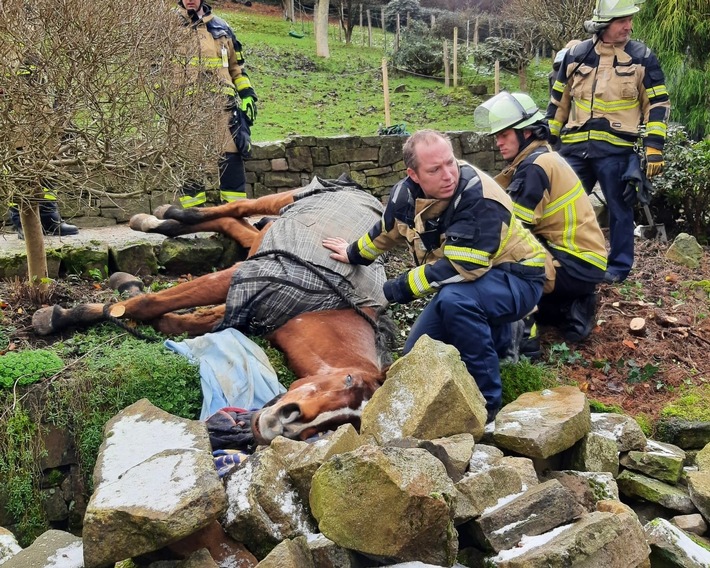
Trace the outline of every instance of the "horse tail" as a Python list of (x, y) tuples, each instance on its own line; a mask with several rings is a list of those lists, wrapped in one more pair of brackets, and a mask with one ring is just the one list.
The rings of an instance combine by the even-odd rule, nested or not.
[(380, 308), (376, 314), (375, 337), (376, 349), (381, 367), (386, 367), (392, 364), (393, 360), (392, 353), (396, 348), (397, 331), (397, 327), (393, 319), (387, 313), (385, 308)]

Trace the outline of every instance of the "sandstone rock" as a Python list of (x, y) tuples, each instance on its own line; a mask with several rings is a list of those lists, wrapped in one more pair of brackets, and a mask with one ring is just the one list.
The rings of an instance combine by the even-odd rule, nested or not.
[[(710, 522), (710, 472), (704, 471), (700, 472), (690, 472), (688, 475), (688, 489), (691, 501), (706, 521)], [(682, 511), (686, 513), (691, 511)]]
[(229, 473), (224, 479), (228, 501), (228, 508), (222, 520), (222, 524), (229, 535), (239, 542), (243, 542), (256, 557), (262, 559), (276, 546), (282, 541), (300, 536), (310, 536), (316, 531), (306, 507), (300, 498), (283, 464), (275, 452), (268, 448), (253, 455)]
[(692, 533), (699, 536), (703, 535), (708, 531), (708, 526), (701, 514), (689, 514), (687, 515), (682, 515), (676, 516), (670, 519), (671, 524), (672, 524), (685, 532)]
[(686, 453), (675, 445), (649, 440), (645, 451), (631, 451), (620, 457), (620, 464), (631, 470), (638, 471), (655, 479), (673, 484), (676, 484), (680, 480)]
[(710, 566), (710, 552), (697, 544), (683, 531), (664, 519), (659, 518), (652, 521), (644, 526), (646, 536), (651, 548), (651, 557), (652, 565), (665, 566), (671, 566), (681, 568), (693, 568)]
[(288, 539), (281, 542), (258, 564), (258, 568), (314, 568), (313, 560), (308, 545), (305, 535), (292, 539)]
[(488, 444), (478, 444), (474, 446), (474, 450), (470, 459), (468, 470), (472, 472), (475, 472), (481, 469), (489, 467), (497, 463), (500, 459), (504, 457), (504, 453), (500, 449)]
[(590, 432), (574, 445), (569, 451), (570, 469), (586, 472), (608, 472), (614, 477), (618, 475), (619, 471), (619, 459), (617, 443), (613, 440), (594, 432)]
[(118, 271), (124, 272), (138, 276), (144, 276), (158, 273), (158, 261), (153, 246), (150, 242), (132, 242), (110, 247), (109, 251), (109, 255), (114, 265)]
[(459, 525), (481, 515), (485, 509), (495, 506), (499, 502), (514, 495), (518, 495), (525, 491), (520, 475), (516, 469), (506, 465), (495, 465), (467, 473), (455, 486), (458, 493), (456, 504), (454, 520)]
[(484, 399), (454, 347), (422, 336), (407, 355), (397, 360), (388, 371), (385, 383), (374, 394), (362, 413), (361, 430), (362, 435), (373, 435), (380, 444), (403, 437), (413, 437), (424, 441), (469, 432), (477, 441), (482, 435), (487, 415)]
[(315, 568), (362, 568), (363, 564), (352, 551), (348, 550), (337, 545), (332, 541), (321, 534), (307, 540)]
[(628, 416), (616, 413), (591, 413), (591, 432), (598, 434), (613, 440), (617, 443), (619, 452), (624, 452), (632, 450), (643, 450), (647, 442), (646, 437), (637, 422), (632, 418)]
[(2, 564), (3, 568), (59, 568), (84, 568), (84, 559), (81, 539), (66, 532), (55, 530), (49, 530), (41, 535), (28, 547), (16, 553)]
[(518, 547), (502, 551), (496, 556), (488, 559), (489, 565), (501, 568), (546, 568), (566, 566), (617, 568), (637, 568), (647, 559), (649, 552), (640, 523), (636, 528), (622, 516), (606, 512), (596, 512), (585, 515), (574, 524), (568, 524), (536, 537), (524, 537)]
[(310, 500), (311, 510), (318, 521), (320, 532), (340, 546), (375, 557), (388, 558), (397, 561), (419, 561), (451, 566), (455, 560), (458, 543), (452, 520), (454, 507), (455, 489), (441, 462), (424, 450), (365, 445), (354, 451), (334, 456), (320, 468), (313, 477)]
[(631, 498), (640, 499), (661, 505), (669, 509), (683, 513), (695, 513), (695, 507), (688, 493), (684, 488), (668, 484), (629, 470), (624, 470), (616, 479), (621, 494)]
[(83, 529), (85, 568), (106, 566), (121, 560), (160, 549), (167, 544), (185, 537), (216, 520), (226, 508), (225, 493), (214, 467), (205, 423), (182, 419), (164, 412), (143, 399), (126, 408), (105, 425), (105, 435), (94, 472), (95, 490), (88, 504)]
[(257, 565), (258, 561), (246, 548), (243, 544), (237, 542), (227, 535), (219, 522), (215, 521), (206, 527), (177, 542), (169, 544), (167, 548), (179, 557), (186, 558), (200, 550), (207, 550), (213, 560), (221, 566), (237, 566), (241, 568), (251, 568)]
[(525, 536), (535, 536), (543, 534), (582, 515), (583, 509), (557, 480), (550, 480), (529, 489), (512, 500), (487, 510), (474, 523), (479, 543), (486, 549), (496, 552), (513, 547)]
[(525, 490), (539, 484), (539, 479), (535, 469), (533, 461), (529, 458), (505, 456), (498, 461), (498, 465), (511, 467), (517, 471), (520, 476), (522, 483), (522, 489)]
[(698, 268), (703, 255), (703, 249), (694, 237), (686, 233), (680, 233), (669, 247), (665, 254), (666, 258), (678, 264), (692, 268)]
[(710, 442), (705, 447), (696, 454), (695, 461), (699, 471), (710, 471)]
[(354, 450), (364, 444), (358, 433), (352, 425), (347, 424), (341, 426), (335, 431), (309, 444), (296, 456), (287, 468), (288, 473), (299, 494), (303, 503), (307, 505), (311, 484), (311, 480), (316, 470), (332, 456)]
[(497, 445), (531, 458), (547, 458), (568, 449), (589, 432), (591, 426), (589, 405), (585, 395), (576, 387), (564, 386), (537, 392), (525, 393), (515, 401), (505, 406), (496, 417), (493, 436)]
[(169, 238), (164, 240), (157, 255), (158, 262), (167, 271), (174, 274), (185, 274), (189, 273), (202, 274), (209, 272), (218, 264), (223, 252), (222, 246), (216, 239), (204, 238), (179, 238)]
[(213, 559), (208, 550), (204, 549), (201, 549), (194, 552), (186, 559), (177, 563), (176, 568), (219, 568), (219, 566)]
[(618, 500), (619, 496), (618, 487), (611, 473), (605, 472), (586, 472), (571, 470), (549, 472), (544, 479), (556, 479), (572, 494), (577, 502), (589, 512), (596, 511), (598, 502), (605, 500)]
[(468, 468), (472, 456), (475, 443), (472, 433), (464, 433), (442, 438), (431, 440), (431, 444), (441, 448), (448, 458), (450, 462), (460, 474), (464, 474)]
[(109, 252), (108, 245), (104, 243), (83, 243), (85, 244), (68, 246), (62, 248), (62, 263), (68, 273), (79, 274), (86, 276), (90, 276), (92, 270), (97, 270), (104, 274), (106, 273), (109, 262)]
[(22, 549), (19, 545), (16, 538), (12, 532), (4, 528), (0, 527), (0, 565), (8, 561), (13, 556), (22, 551)]
[(659, 440), (664, 442), (671, 443), (685, 450), (704, 448), (710, 441), (710, 421), (691, 421), (675, 418), (663, 419), (658, 423)]

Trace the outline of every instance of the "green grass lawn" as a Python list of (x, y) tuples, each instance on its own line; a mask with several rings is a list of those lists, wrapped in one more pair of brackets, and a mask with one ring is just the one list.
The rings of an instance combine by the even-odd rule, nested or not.
[[(259, 97), (257, 122), (252, 130), (253, 141), (274, 141), (297, 135), (374, 135), (385, 122), (382, 82), (382, 58), (386, 56), (382, 31), (373, 29), (373, 44), (380, 47), (366, 47), (367, 37), (357, 26), (351, 45), (338, 40), (337, 28), (332, 27), (329, 44), (330, 58), (315, 57), (315, 43), (311, 22), (291, 24), (279, 17), (269, 17), (246, 12), (219, 12), (230, 24), (245, 47), (248, 71)], [(448, 131), (473, 130), (473, 111), (485, 98), (471, 94), (469, 85), (486, 84), (489, 94), (493, 94), (493, 71), (476, 70), (470, 61), (458, 71), (461, 78), (456, 88), (444, 86), (443, 80), (408, 76), (389, 71), (391, 124), (405, 124), (409, 132), (422, 128), (432, 128)], [(551, 64), (549, 58), (528, 69), (528, 89), (540, 105), (547, 105), (547, 74)], [(503, 74), (500, 87), (510, 90), (520, 90), (517, 75)], [(298, 39), (288, 35), (291, 29), (305, 32), (305, 37)], [(391, 48), (394, 36), (387, 34), (387, 46)]]

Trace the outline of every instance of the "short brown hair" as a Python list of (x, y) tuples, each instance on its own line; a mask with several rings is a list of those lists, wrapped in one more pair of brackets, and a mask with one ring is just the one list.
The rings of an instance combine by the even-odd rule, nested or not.
[(429, 129), (423, 129), (414, 133), (408, 138), (403, 147), (403, 160), (406, 167), (416, 171), (418, 166), (418, 162), (416, 152), (417, 145), (421, 143), (430, 144), (436, 140), (441, 139), (445, 141), (453, 148), (450, 138), (445, 134), (435, 130)]

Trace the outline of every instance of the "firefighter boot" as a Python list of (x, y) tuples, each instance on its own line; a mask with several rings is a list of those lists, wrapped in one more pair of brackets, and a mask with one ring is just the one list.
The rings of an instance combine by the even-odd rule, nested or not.
[(539, 359), (541, 356), (541, 349), (539, 333), (535, 318), (533, 315), (529, 315), (522, 320), (524, 324), (524, 330), (520, 348), (520, 356), (524, 356), (533, 361)]
[(44, 233), (53, 236), (61, 236), (76, 235), (79, 231), (77, 227), (63, 221), (59, 213), (57, 201), (42, 201), (39, 205), (40, 218)]
[(566, 341), (573, 343), (585, 340), (590, 334), (595, 324), (595, 317), (597, 302), (597, 298), (596, 294), (587, 294), (574, 299), (569, 306), (566, 320), (563, 330), (563, 336)]
[(14, 228), (18, 235), (18, 239), (24, 240), (24, 235), (21, 223), (19, 210), (15, 207), (10, 207), (9, 212), (11, 221)]
[(510, 324), (511, 328), (511, 337), (509, 345), (505, 346), (505, 350), (498, 353), (500, 362), (514, 364), (518, 363), (521, 352), (521, 346), (525, 330), (524, 320), (518, 320)]

